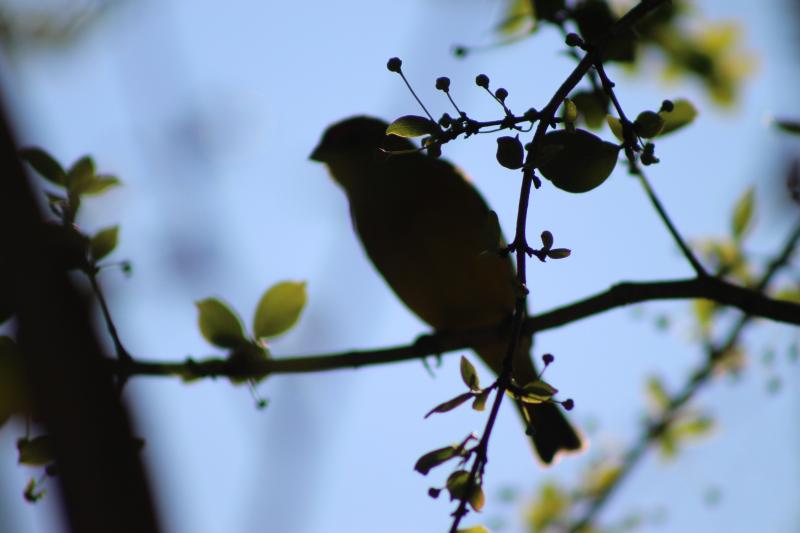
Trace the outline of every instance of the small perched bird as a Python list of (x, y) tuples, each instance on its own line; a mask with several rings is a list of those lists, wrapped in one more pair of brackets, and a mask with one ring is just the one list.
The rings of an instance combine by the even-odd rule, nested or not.
[[(387, 124), (379, 119), (359, 115), (328, 127), (310, 159), (326, 164), (333, 178), (346, 192), (355, 229), (370, 259), (400, 299), (423, 320), (438, 331), (456, 331), (499, 324), (511, 316), (515, 307), (514, 270), (510, 258), (486, 252), (486, 228), (489, 212), (486, 202), (461, 172), (448, 162), (418, 153), (391, 155), (381, 150), (412, 150), (416, 147), (406, 139), (385, 134)], [(559, 452), (581, 449), (581, 440), (564, 416), (559, 406), (552, 403), (530, 404), (517, 403), (539, 457), (549, 465)], [(522, 340), (513, 362), (514, 379), (522, 385), (538, 378), (530, 355), (531, 337)], [(507, 342), (493, 342), (472, 348), (495, 373), (501, 372)]]

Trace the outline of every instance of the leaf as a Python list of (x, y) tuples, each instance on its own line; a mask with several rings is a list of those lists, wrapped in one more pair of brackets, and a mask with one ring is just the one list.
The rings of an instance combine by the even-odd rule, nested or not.
[(557, 248), (547, 251), (547, 257), (551, 259), (562, 259), (571, 256), (571, 250), (564, 248)]
[(608, 97), (601, 91), (596, 92), (592, 91), (579, 91), (572, 94), (570, 98), (577, 106), (580, 116), (589, 128), (593, 129), (597, 129), (601, 127), (608, 111)]
[(66, 173), (59, 163), (51, 156), (46, 152), (40, 148), (34, 147), (30, 147), (19, 150), (19, 155), (21, 159), (31, 165), (38, 174), (52, 183), (63, 187), (66, 182)]
[(115, 225), (98, 231), (90, 240), (89, 245), (89, 249), (92, 257), (95, 262), (100, 260), (112, 252), (116, 247), (118, 243), (119, 226)]
[(654, 138), (661, 132), (665, 124), (665, 119), (658, 113), (651, 111), (643, 111), (638, 115), (633, 124), (635, 131), (640, 137), (647, 138)]
[(274, 285), (267, 290), (259, 301), (255, 314), (253, 328), (256, 338), (264, 338), (273, 337), (289, 330), (297, 321), (307, 301), (306, 282), (284, 281)]
[(698, 416), (690, 420), (676, 424), (672, 430), (673, 436), (680, 437), (684, 437), (701, 438), (707, 436), (714, 428), (714, 422), (712, 418), (707, 416)]
[(215, 298), (208, 298), (195, 303), (198, 310), (198, 322), (201, 333), (206, 340), (216, 346), (223, 348), (234, 348), (247, 342), (242, 324), (239, 318), (232, 309), (220, 300)]
[(82, 191), (88, 187), (94, 179), (95, 175), (95, 164), (93, 160), (90, 156), (84, 156), (74, 163), (67, 173), (66, 182), (68, 190), (73, 194), (80, 195)]
[(109, 175), (95, 175), (93, 179), (86, 183), (82, 190), (76, 192), (76, 194), (89, 195), (89, 196), (98, 195), (113, 187), (119, 186), (122, 182), (117, 177)]
[(787, 301), (800, 304), (800, 287), (786, 287), (779, 290), (774, 294), (773, 298)]
[(458, 529), (455, 533), (491, 533), (491, 531), (482, 525), (475, 525), (477, 526), (472, 526), (466, 529)]
[(692, 103), (685, 99), (673, 100), (673, 110), (668, 112), (663, 110), (658, 112), (664, 119), (664, 125), (658, 136), (662, 136), (684, 127), (694, 121), (698, 114), (698, 112)]
[(783, 131), (791, 134), (800, 135), (800, 121), (793, 120), (779, 119), (775, 119), (772, 123), (777, 127)]
[(596, 464), (589, 470), (587, 478), (584, 483), (587, 491), (590, 495), (596, 495), (604, 493), (610, 486), (614, 484), (621, 473), (622, 469), (614, 460), (608, 459)]
[(614, 135), (620, 142), (624, 142), (624, 133), (622, 123), (619, 119), (610, 115), (606, 115), (606, 121), (610, 129)]
[(714, 301), (705, 299), (698, 299), (693, 301), (693, 305), (695, 316), (702, 331), (709, 334), (712, 324), (713, 315), (719, 307)]
[(532, 8), (531, 0), (511, 0), (510, 7), (505, 17), (497, 27), (497, 31), (506, 35), (515, 35), (529, 32), (533, 29), (534, 23), (534, 14)]
[(577, 120), (578, 116), (578, 110), (576, 104), (572, 100), (568, 99), (564, 99), (562, 106), (562, 118), (564, 122), (569, 123), (573, 123)]
[(30, 439), (25, 437), (18, 439), (17, 443), (18, 455), (18, 463), (32, 466), (44, 466), (54, 461), (51, 438), (47, 434)]
[(754, 211), (754, 206), (755, 194), (754, 187), (750, 186), (739, 199), (735, 205), (731, 224), (733, 237), (736, 241), (740, 241), (743, 236), (750, 226)]
[(427, 475), (430, 470), (440, 465), (453, 458), (461, 456), (461, 450), (456, 446), (452, 445), (447, 447), (441, 448), (427, 453), (420, 457), (413, 468), (423, 475)]
[(586, 130), (578, 129), (574, 131), (561, 130), (547, 133), (541, 141), (541, 146), (537, 147), (537, 155), (545, 146), (561, 146), (562, 150), (549, 154), (545, 162), (537, 157), (537, 165), (543, 175), (557, 187), (568, 192), (577, 193), (587, 192), (599, 186), (609, 177), (617, 163), (619, 149), (617, 145), (606, 142)]
[(546, 230), (541, 233), (541, 238), (542, 244), (544, 249), (549, 251), (554, 243), (554, 239), (552, 233)]
[(664, 411), (670, 406), (670, 399), (661, 381), (658, 377), (653, 376), (648, 379), (646, 386), (647, 398), (652, 404), (659, 414)]
[(523, 403), (540, 403), (548, 401), (559, 391), (546, 382), (537, 379), (523, 386), (519, 398)]
[(460, 371), (462, 379), (467, 386), (471, 391), (478, 392), (480, 388), (479, 378), (475, 368), (465, 356), (462, 356), (460, 362)]
[(474, 396), (474, 393), (468, 392), (460, 395), (452, 399), (442, 403), (438, 405), (426, 414), (424, 418), (427, 418), (431, 415), (435, 413), (442, 413), (447, 412), (459, 406)]
[(544, 530), (549, 526), (558, 522), (563, 518), (567, 511), (570, 503), (568, 495), (559, 487), (552, 482), (545, 482), (541, 487), (538, 497), (528, 511), (528, 519), (530, 523), (532, 531), (539, 532)]
[(450, 495), (450, 500), (463, 499), (467, 496), (466, 491), (470, 476), (469, 472), (465, 470), (457, 470), (449, 476), (446, 483), (446, 487)]
[(23, 496), (26, 501), (30, 503), (35, 503), (39, 501), (43, 498), (46, 493), (46, 489), (41, 488), (41, 484), (37, 484), (37, 482), (34, 478), (30, 478), (23, 492)]
[(491, 391), (487, 389), (476, 395), (472, 405), (472, 408), (477, 411), (484, 411), (489, 395)]
[(484, 506), (485, 502), (485, 496), (481, 486), (476, 484), (472, 489), (469, 500), (470, 505), (475, 511), (480, 512)]
[(440, 131), (438, 125), (431, 120), (425, 117), (413, 115), (406, 115), (397, 119), (388, 126), (385, 133), (388, 134), (409, 138), (417, 137), (425, 135), (437, 135)]

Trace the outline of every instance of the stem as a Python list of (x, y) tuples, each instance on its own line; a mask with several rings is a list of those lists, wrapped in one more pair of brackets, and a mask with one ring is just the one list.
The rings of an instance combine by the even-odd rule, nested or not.
[[(501, 339), (509, 333), (508, 327), (496, 326), (454, 333), (434, 333), (421, 336), (414, 343), (374, 350), (266, 359), (243, 368), (223, 359), (180, 362), (153, 362), (126, 360), (108, 361), (117, 372), (133, 376), (180, 376), (197, 378), (222, 376), (259, 379), (271, 374), (307, 373), (384, 364), (422, 358), (463, 349)], [(777, 322), (800, 325), (800, 304), (771, 299), (752, 289), (743, 288), (717, 278), (708, 277), (687, 279), (637, 283), (629, 282), (620, 283), (600, 293), (525, 319), (521, 326), (524, 335), (556, 328), (614, 309), (633, 304), (656, 300), (704, 298), (736, 308), (750, 316), (772, 319)], [(783, 258), (775, 270), (788, 259)]]
[(91, 285), (93, 291), (99, 302), (106, 326), (114, 344), (117, 357), (121, 360), (128, 361), (132, 361), (132, 357), (124, 347), (119, 336), (115, 325), (111, 316), (107, 302), (103, 293), (99, 286), (97, 279), (97, 271), (93, 266), (85, 271)]
[(623, 129), (623, 134), (626, 156), (629, 162), (631, 173), (637, 176), (648, 197), (658, 214), (682, 252), (684, 256), (691, 265), (698, 277), (708, 276), (707, 272), (688, 246), (685, 240), (678, 231), (650, 184), (646, 176), (638, 163), (635, 152), (638, 147), (636, 137), (632, 124), (625, 114), (613, 88), (615, 84), (609, 78), (601, 61), (597, 59), (595, 66), (601, 81), (602, 87), (610, 99), (619, 116)]
[[(590, 500), (587, 508), (577, 521), (571, 524), (567, 531), (575, 533), (587, 529), (605, 505), (646, 453), (652, 443), (656, 441), (667, 431), (681, 409), (706, 385), (710, 382), (714, 368), (721, 356), (735, 346), (745, 328), (753, 319), (754, 315), (746, 314), (739, 318), (731, 328), (724, 341), (716, 346), (710, 346), (707, 350), (706, 362), (692, 374), (682, 390), (670, 399), (669, 406), (659, 419), (649, 424), (636, 443), (624, 455), (623, 461), (617, 476), (604, 490)], [(777, 272), (788, 263), (800, 240), (800, 222), (794, 228), (781, 251), (769, 264), (755, 288), (759, 291), (763, 291)]]

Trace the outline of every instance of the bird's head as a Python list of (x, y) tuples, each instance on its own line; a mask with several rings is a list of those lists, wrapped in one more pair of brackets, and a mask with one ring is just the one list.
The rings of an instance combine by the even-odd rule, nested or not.
[(311, 160), (326, 163), (335, 179), (348, 189), (349, 176), (362, 175), (363, 171), (377, 161), (383, 161), (390, 156), (381, 150), (395, 151), (415, 149), (415, 145), (406, 139), (386, 134), (387, 123), (381, 119), (365, 116), (355, 116), (329, 126), (324, 133), (321, 140), (310, 156)]

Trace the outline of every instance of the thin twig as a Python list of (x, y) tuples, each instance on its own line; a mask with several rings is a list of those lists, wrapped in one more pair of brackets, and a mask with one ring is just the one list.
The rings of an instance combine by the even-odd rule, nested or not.
[(635, 149), (637, 145), (636, 135), (631, 122), (627, 117), (614, 91), (615, 84), (609, 79), (599, 55), (594, 66), (600, 78), (602, 87), (612, 102), (622, 124), (625, 153), (628, 160), (631, 173), (637, 176), (651, 203), (685, 257), (699, 277), (707, 276), (708, 274), (677, 229), (649, 182), (637, 160)]
[[(682, 408), (706, 385), (710, 382), (715, 367), (719, 360), (735, 346), (744, 329), (755, 316), (745, 313), (733, 325), (723, 341), (717, 345), (708, 347), (706, 360), (700, 368), (693, 372), (684, 387), (671, 399), (664, 413), (656, 420), (649, 423), (635, 443), (623, 456), (622, 464), (613, 481), (605, 486), (603, 490), (590, 499), (583, 514), (567, 528), (572, 533), (586, 530), (622, 483), (639, 463), (653, 442), (657, 441), (668, 430)], [(778, 271), (788, 263), (800, 240), (800, 222), (794, 228), (781, 251), (769, 264), (755, 288), (759, 291), (763, 291)]]
[(105, 323), (114, 344), (117, 357), (121, 360), (129, 362), (133, 359), (122, 343), (111, 315), (110, 310), (103, 292), (99, 286), (97, 279), (97, 272), (93, 267), (89, 267), (85, 272), (90, 282), (93, 291), (99, 302)]

